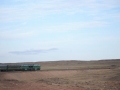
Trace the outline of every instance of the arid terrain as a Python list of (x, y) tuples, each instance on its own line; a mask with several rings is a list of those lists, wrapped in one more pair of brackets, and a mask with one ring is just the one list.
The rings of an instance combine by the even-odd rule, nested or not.
[(4, 72), (0, 72), (0, 90), (120, 90), (120, 60), (118, 59), (116, 60), (108, 60), (90, 61), (78, 61), (74, 60), (68, 61), (60, 61), (42, 62), (34, 62), (41, 65), (41, 70), (39, 71), (16, 71)]

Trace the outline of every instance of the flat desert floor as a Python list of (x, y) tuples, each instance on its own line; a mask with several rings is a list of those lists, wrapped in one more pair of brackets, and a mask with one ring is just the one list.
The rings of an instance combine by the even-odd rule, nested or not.
[(120, 60), (103, 60), (99, 61), (64, 61), (46, 62), (36, 62), (36, 63), (41, 65), (41, 70), (39, 71), (18, 71), (4, 72), (0, 72), (0, 90), (120, 90)]

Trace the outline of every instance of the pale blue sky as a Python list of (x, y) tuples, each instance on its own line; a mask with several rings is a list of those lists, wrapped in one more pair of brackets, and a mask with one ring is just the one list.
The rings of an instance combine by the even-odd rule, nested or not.
[(120, 58), (120, 0), (0, 0), (0, 63), (21, 62), (30, 62), (43, 61), (66, 60), (88, 60), (111, 59), (116, 59)]

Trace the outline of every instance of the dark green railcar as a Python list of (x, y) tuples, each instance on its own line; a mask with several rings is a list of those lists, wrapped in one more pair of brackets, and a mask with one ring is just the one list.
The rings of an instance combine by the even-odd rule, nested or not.
[(20, 71), (21, 69), (21, 65), (7, 65), (7, 71)]
[(2, 64), (4, 65), (0, 65), (0, 71), (34, 71), (32, 70), (36, 71), (34, 70), (40, 70), (41, 66), (40, 68), (40, 65), (36, 64), (26, 64), (12, 65), (6, 65)]
[(27, 64), (25, 65), (21, 65), (22, 70), (27, 70), (25, 71), (29, 70), (27, 71), (32, 70), (40, 70), (40, 65), (34, 64)]
[(7, 65), (1, 64), (0, 67), (0, 71), (7, 71)]

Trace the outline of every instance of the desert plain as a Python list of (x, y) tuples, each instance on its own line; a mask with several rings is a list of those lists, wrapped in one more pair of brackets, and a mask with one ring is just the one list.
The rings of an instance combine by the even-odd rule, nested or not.
[(71, 60), (67, 61), (63, 60), (59, 61), (55, 61), (37, 62), (25, 62), (27, 63), (31, 63), (40, 64), (41, 66), (41, 70), (37, 71), (14, 71), (4, 72), (0, 72), (0, 90), (120, 90), (120, 59), (110, 59), (112, 60), (107, 60), (87, 61)]

